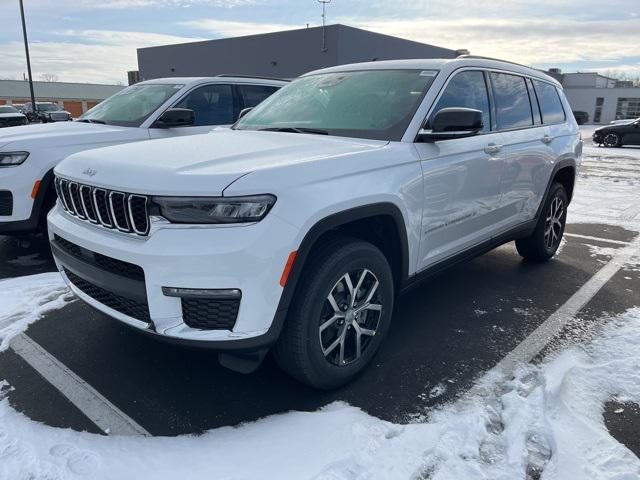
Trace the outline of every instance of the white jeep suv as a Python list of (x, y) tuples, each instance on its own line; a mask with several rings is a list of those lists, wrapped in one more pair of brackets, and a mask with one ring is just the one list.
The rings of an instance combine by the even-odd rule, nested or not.
[(146, 81), (124, 89), (87, 112), (75, 122), (51, 123), (0, 129), (0, 234), (20, 234), (35, 231), (45, 224), (46, 216), (56, 199), (52, 183), (53, 167), (71, 153), (112, 145), (166, 137), (205, 133), (218, 125), (231, 125), (243, 109), (253, 107), (288, 82), (278, 80), (221, 76), (206, 78), (169, 78)]
[(240, 119), (231, 129), (191, 138), (174, 138), (87, 151), (70, 156), (55, 169), (59, 200), (49, 217), (49, 235), (58, 268), (77, 296), (98, 310), (158, 338), (217, 350), (221, 364), (239, 371), (253, 371), (270, 348), (282, 368), (301, 381), (319, 388), (332, 388), (349, 381), (369, 363), (389, 330), (395, 296), (410, 284), (442, 268), (514, 239), (523, 258), (540, 261), (551, 259), (560, 244), (582, 149), (578, 128), (559, 84), (541, 72), (511, 63), (471, 57), (451, 60), (388, 61), (340, 66), (309, 73), (286, 86)]

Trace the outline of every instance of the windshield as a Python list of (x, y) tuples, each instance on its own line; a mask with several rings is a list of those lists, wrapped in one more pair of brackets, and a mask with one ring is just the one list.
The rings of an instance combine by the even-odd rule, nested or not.
[(311, 133), (325, 133), (332, 135), (396, 141), (400, 140), (433, 80), (437, 72), (430, 70), (373, 70), (319, 74), (303, 77), (286, 86), (268, 98), (240, 120), (233, 128), (252, 130), (266, 130), (301, 131), (311, 129)]
[(82, 115), (77, 121), (102, 123), (121, 126), (138, 127), (156, 110), (185, 85), (179, 84), (141, 84), (131, 86), (110, 97)]
[(11, 113), (19, 113), (18, 110), (11, 106), (0, 106), (0, 114)]
[(38, 111), (57, 111), (61, 110), (61, 107), (56, 104), (36, 104), (37, 106)]

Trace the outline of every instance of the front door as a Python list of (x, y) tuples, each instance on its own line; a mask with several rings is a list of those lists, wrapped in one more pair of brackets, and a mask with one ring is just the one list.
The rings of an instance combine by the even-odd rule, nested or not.
[(239, 108), (235, 99), (233, 84), (211, 84), (196, 88), (179, 101), (173, 108), (185, 108), (193, 111), (195, 119), (194, 125), (190, 126), (170, 128), (149, 128), (150, 138), (160, 138), (207, 133), (217, 126), (234, 124)]
[(490, 105), (486, 80), (484, 72), (475, 70), (467, 70), (458, 73), (449, 80), (431, 113), (431, 118), (441, 109), (449, 107), (463, 107), (481, 110), (484, 115), (484, 130), (480, 134), (470, 137), (415, 144), (422, 165), (424, 184), (424, 199), (420, 251), (418, 266), (420, 270), (490, 238), (499, 215), (500, 183), (503, 172), (504, 161), (500, 147), (500, 135), (491, 131)]

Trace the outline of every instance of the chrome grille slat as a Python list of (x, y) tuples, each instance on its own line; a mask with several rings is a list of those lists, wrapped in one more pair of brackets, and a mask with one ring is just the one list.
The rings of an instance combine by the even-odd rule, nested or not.
[(143, 236), (148, 235), (150, 228), (150, 221), (148, 209), (148, 196), (114, 191), (75, 182), (57, 176), (54, 180), (54, 187), (62, 208), (70, 215), (82, 220), (110, 229), (116, 229), (121, 232)]

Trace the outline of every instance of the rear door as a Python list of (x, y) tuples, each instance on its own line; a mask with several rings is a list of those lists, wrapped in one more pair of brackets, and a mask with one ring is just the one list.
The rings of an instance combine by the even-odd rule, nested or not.
[(449, 107), (463, 107), (482, 110), (484, 119), (484, 130), (480, 134), (470, 137), (415, 144), (422, 166), (424, 195), (421, 239), (418, 269), (423, 269), (437, 262), (490, 238), (494, 227), (500, 196), (500, 182), (502, 177), (504, 162), (498, 147), (500, 135), (491, 131), (491, 106), (486, 75), (483, 71), (470, 69), (455, 73), (448, 81), (428, 116), (429, 122), (439, 110)]
[(496, 128), (500, 133), (501, 149), (505, 164), (504, 172), (501, 182), (500, 213), (501, 221), (494, 226), (496, 236), (521, 224), (535, 217), (537, 209), (545, 190), (548, 177), (554, 159), (549, 144), (553, 140), (548, 127), (543, 124), (537, 100), (531, 84), (524, 76), (503, 72), (490, 72), (490, 76), (496, 115)]

